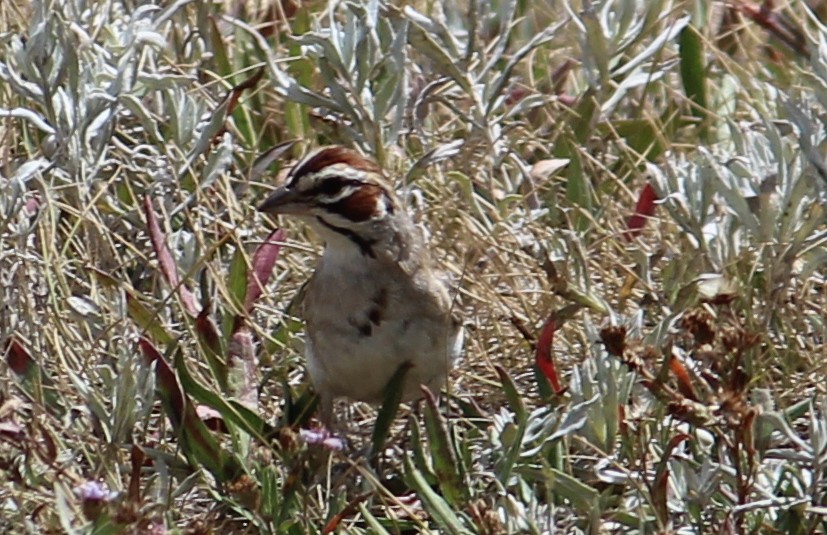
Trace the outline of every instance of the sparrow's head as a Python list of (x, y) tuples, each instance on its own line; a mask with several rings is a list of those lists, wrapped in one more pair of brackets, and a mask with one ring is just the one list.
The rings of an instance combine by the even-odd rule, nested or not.
[(397, 198), (388, 184), (383, 180), (381, 170), (377, 164), (353, 150), (338, 146), (329, 146), (314, 151), (299, 162), (288, 174), (285, 185), (278, 188), (258, 207), (258, 211), (273, 214), (283, 214), (296, 216), (308, 222), (325, 238), (329, 245), (343, 237), (359, 248), (363, 254), (373, 256), (372, 245), (385, 238), (383, 234), (393, 230), (390, 223), (400, 211)]

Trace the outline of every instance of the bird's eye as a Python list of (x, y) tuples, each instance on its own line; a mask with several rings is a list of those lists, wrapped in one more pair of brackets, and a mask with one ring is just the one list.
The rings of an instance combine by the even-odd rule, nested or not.
[(319, 191), (322, 195), (329, 196), (333, 196), (340, 192), (347, 184), (346, 182), (338, 178), (329, 178), (319, 185)]

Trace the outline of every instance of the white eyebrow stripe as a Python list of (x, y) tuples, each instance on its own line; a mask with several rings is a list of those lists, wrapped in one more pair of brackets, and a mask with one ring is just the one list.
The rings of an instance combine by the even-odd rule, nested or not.
[(340, 201), (354, 193), (359, 187), (357, 186), (349, 185), (344, 187), (336, 194), (331, 196), (327, 195), (319, 194), (318, 198), (322, 203), (327, 204), (333, 204)]

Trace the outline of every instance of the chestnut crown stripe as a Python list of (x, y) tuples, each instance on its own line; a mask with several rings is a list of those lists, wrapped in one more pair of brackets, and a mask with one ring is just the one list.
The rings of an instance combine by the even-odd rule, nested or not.
[(302, 176), (313, 174), (335, 164), (344, 164), (358, 170), (374, 173), (381, 173), (381, 170), (377, 164), (365, 158), (355, 151), (344, 147), (327, 147), (317, 152), (299, 164), (291, 173), (292, 178), (291, 182), (294, 183)]

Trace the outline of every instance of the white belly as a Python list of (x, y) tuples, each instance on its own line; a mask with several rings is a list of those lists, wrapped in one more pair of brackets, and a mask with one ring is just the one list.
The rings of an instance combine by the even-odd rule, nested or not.
[(401, 365), (408, 363), (412, 366), (407, 373), (403, 401), (421, 397), (420, 383), (435, 392), (444, 384), (448, 372), (456, 356), (452, 350), (457, 344), (457, 333), (449, 333), (449, 326), (418, 318), (403, 321), (387, 321), (373, 327), (370, 336), (326, 336), (322, 334), (308, 338), (307, 353), (308, 370), (315, 386), (321, 392), (326, 392), (333, 397), (343, 396), (356, 400), (376, 403), (384, 399), (386, 386)]
[(309, 373), (316, 389), (324, 396), (333, 398), (343, 396), (356, 400), (378, 403), (384, 399), (386, 386), (401, 365), (411, 364), (406, 376), (403, 401), (421, 398), (421, 383), (436, 393), (444, 383), (449, 370), (459, 354), (461, 346), (461, 330), (453, 323), (449, 311), (442, 311), (434, 304), (450, 302), (447, 291), (441, 287), (428, 291), (414, 287), (405, 280), (399, 281), (387, 276), (379, 285), (375, 274), (349, 272), (335, 281), (314, 287), (314, 298), (305, 303), (308, 336), (306, 354)]

